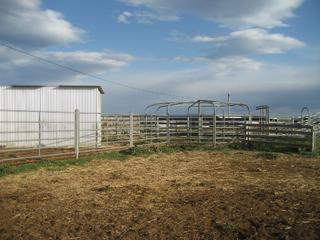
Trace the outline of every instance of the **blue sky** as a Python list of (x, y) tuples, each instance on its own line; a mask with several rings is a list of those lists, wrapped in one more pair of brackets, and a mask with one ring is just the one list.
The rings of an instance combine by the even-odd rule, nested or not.
[[(320, 39), (319, 17), (320, 2), (316, 0), (185, 0), (139, 0), (79, 1), (1, 0), (0, 11), (0, 41), (31, 53), (112, 81), (137, 87), (198, 99), (210, 98), (224, 101), (229, 91), (233, 100), (245, 102), (254, 107), (261, 104), (269, 104), (273, 114), (298, 114), (302, 106), (309, 106), (313, 112), (320, 111)], [(103, 96), (103, 110), (109, 112), (136, 112), (143, 111), (144, 106), (157, 101), (181, 99), (173, 97), (144, 93), (66, 71), (12, 51), (0, 46), (0, 67), (2, 84), (41, 84), (45, 85), (66, 84), (101, 84), (107, 93)]]

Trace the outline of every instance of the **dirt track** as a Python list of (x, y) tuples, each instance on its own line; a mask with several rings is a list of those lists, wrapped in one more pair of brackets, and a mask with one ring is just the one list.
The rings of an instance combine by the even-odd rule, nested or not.
[(128, 160), (95, 160), (85, 166), (73, 167), (60, 171), (43, 170), (0, 178), (0, 239), (238, 239), (320, 239), (320, 159), (281, 154), (277, 159), (270, 160), (259, 157), (253, 152), (194, 152), (162, 154), (145, 157), (135, 157)]

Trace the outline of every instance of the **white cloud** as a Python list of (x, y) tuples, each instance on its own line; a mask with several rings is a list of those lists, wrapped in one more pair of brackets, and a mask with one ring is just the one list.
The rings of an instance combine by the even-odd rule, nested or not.
[(127, 11), (122, 12), (120, 15), (119, 15), (117, 19), (119, 23), (129, 24), (130, 23), (129, 19), (132, 15), (132, 13)]
[(168, 41), (181, 42), (190, 42), (188, 41), (192, 40), (188, 35), (183, 33), (178, 30), (174, 29), (176, 30), (172, 30), (169, 34), (168, 38), (167, 39)]
[(229, 35), (225, 36), (214, 37), (206, 36), (196, 36), (191, 40), (194, 42), (206, 43), (210, 43), (214, 44), (214, 48), (211, 51), (210, 55), (217, 57), (223, 56), (234, 55), (262, 54), (280, 54), (292, 49), (304, 47), (305, 45), (304, 43), (296, 39), (286, 36), (282, 34), (272, 33), (268, 33), (266, 30), (255, 28), (251, 29), (248, 29), (231, 32)]
[(284, 20), (287, 18), (294, 16), (293, 11), (301, 5), (304, 0), (244, 0), (196, 0), (119, 0), (119, 1), (138, 7), (146, 7), (156, 12), (159, 16), (164, 15), (178, 15), (182, 13), (188, 13), (195, 14), (203, 18), (219, 22), (225, 25), (238, 28), (249, 27), (259, 27), (268, 28), (285, 25)]
[[(2, 74), (2, 84), (16, 84), (21, 83), (25, 84), (38, 83), (49, 83), (47, 82), (61, 83), (67, 81), (72, 81), (85, 77), (80, 74), (43, 62), (33, 58), (16, 53), (4, 48), (0, 48), (0, 67)], [(64, 52), (34, 51), (33, 54), (57, 63), (66, 66), (91, 74), (100, 74), (112, 70), (118, 69), (125, 66), (134, 59), (131, 55), (109, 51), (99, 52), (76, 51), (72, 52)]]
[(37, 48), (60, 44), (65, 44), (82, 41), (83, 30), (72, 25), (70, 22), (66, 21), (61, 13), (51, 10), (42, 8), (40, 0), (30, 0), (26, 1), (18, 0), (2, 0), (0, 6), (0, 39), (15, 45), (23, 46), (24, 47)]
[[(123, 67), (135, 59), (130, 55), (116, 52), (108, 51), (97, 52), (81, 51), (66, 52), (62, 51), (47, 51), (43, 48), (82, 41), (83, 30), (75, 27), (69, 22), (65, 20), (61, 13), (51, 10), (41, 8), (41, 0), (31, 0), (27, 1), (17, 0), (2, 0), (0, 6), (0, 37), (1, 41), (8, 42), (13, 46), (20, 48), (27, 49), (26, 51), (43, 58), (90, 74), (97, 74), (104, 73), (111, 70), (115, 70)], [(1, 84), (16, 84), (21, 83), (25, 84), (38, 83), (44, 84), (49, 83), (61, 83), (65, 81), (74, 81), (84, 78), (78, 73), (74, 72), (51, 65), (4, 47), (0, 47), (0, 58)]]
[(119, 23), (129, 24), (133, 21), (140, 24), (151, 24), (155, 21), (157, 20), (160, 21), (174, 21), (178, 20), (178, 17), (174, 15), (161, 15), (148, 11), (142, 11), (132, 12), (124, 11), (119, 15), (117, 19)]

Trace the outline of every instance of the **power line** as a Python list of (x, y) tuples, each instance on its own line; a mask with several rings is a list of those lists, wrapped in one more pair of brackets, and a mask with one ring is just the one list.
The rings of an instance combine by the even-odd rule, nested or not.
[(117, 82), (110, 80), (85, 72), (66, 65), (61, 64), (51, 60), (33, 54), (29, 52), (0, 41), (0, 45), (1, 45), (9, 49), (20, 53), (31, 57), (43, 62), (74, 72), (78, 74), (86, 76), (102, 81), (106, 82), (126, 88), (137, 91), (144, 92), (150, 94), (180, 98), (189, 98), (193, 99), (192, 97), (186, 96), (181, 96), (169, 93), (151, 90), (137, 87)]

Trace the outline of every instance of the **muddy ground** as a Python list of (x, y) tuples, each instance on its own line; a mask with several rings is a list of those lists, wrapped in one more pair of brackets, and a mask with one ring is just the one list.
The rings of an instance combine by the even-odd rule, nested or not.
[(193, 151), (170, 154), (161, 154), (144, 157), (133, 157), (126, 160), (95, 160), (84, 166), (74, 166), (61, 171), (41, 170), (0, 178), (0, 239), (159, 239), (320, 239), (320, 158), (311, 158), (294, 155), (280, 155), (275, 159), (271, 156), (244, 151), (216, 152)]

